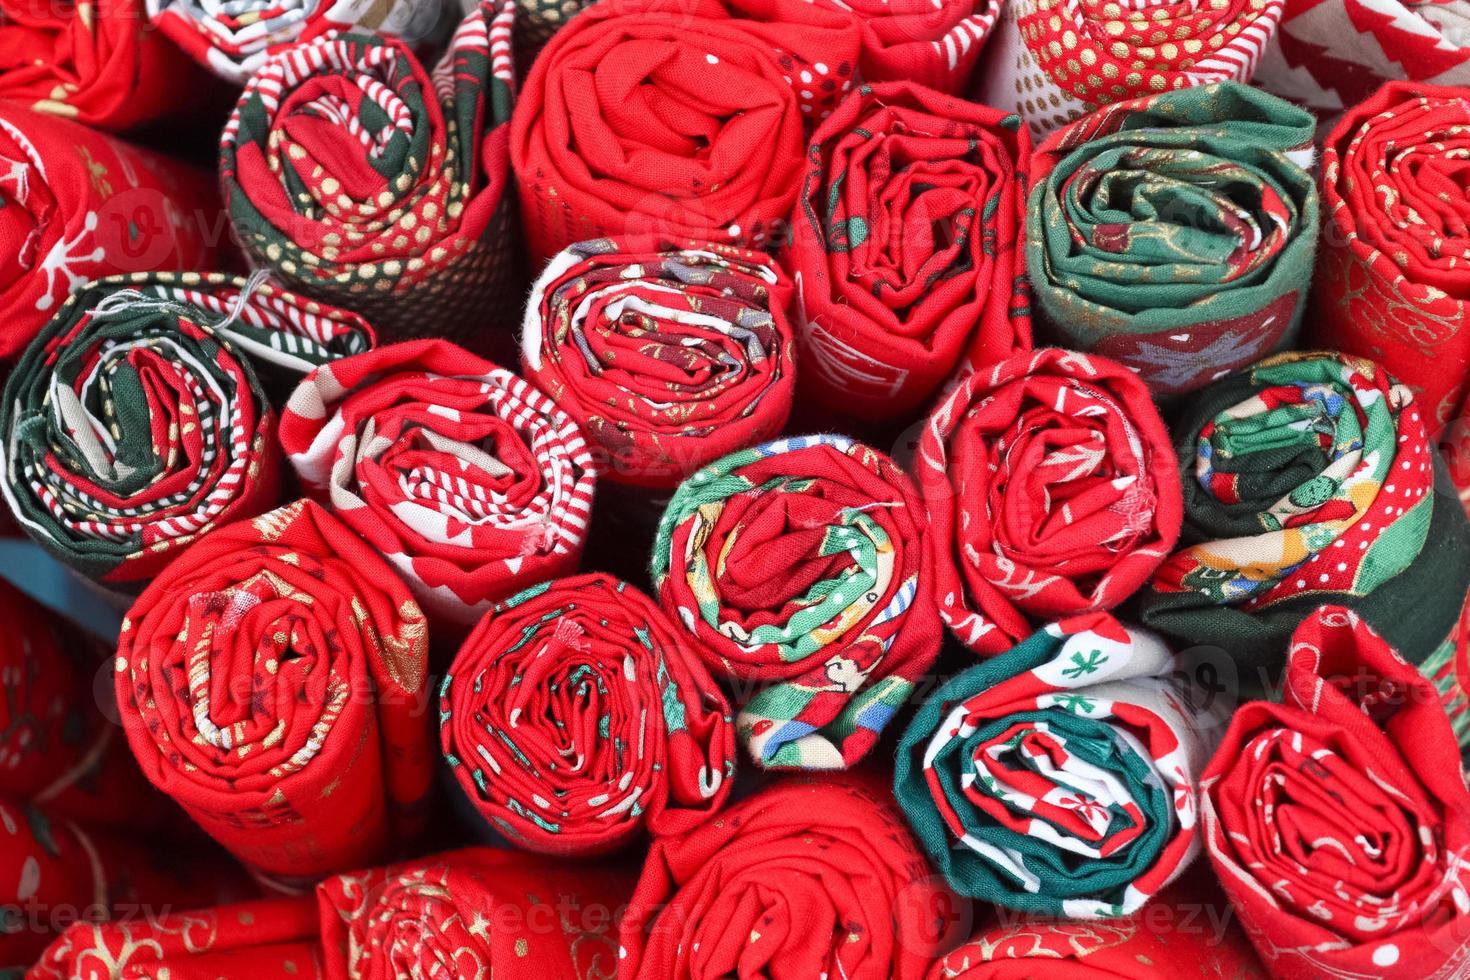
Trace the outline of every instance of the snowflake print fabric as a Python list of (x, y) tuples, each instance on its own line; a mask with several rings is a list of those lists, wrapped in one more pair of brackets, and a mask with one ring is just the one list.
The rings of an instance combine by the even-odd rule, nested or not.
[(943, 632), (936, 610), (933, 553), (921, 500), (911, 480), (886, 456), (844, 436), (789, 437), (731, 454), (694, 474), (677, 489), (662, 518), (655, 538), (652, 572), (661, 607), (692, 637), (711, 672), (753, 691), (737, 716), (738, 735), (760, 767), (841, 770), (862, 759), (937, 655)]
[(1308, 617), (1292, 636), (1281, 703), (1253, 702), (1239, 708), (1204, 778), (1202, 810), (1208, 853), (1219, 878), (1271, 975), (1286, 980), (1315, 980), (1322, 977), (1443, 978), (1463, 975), (1470, 953), (1470, 798), (1460, 772), (1459, 749), (1433, 688), (1351, 609), (1327, 605)]
[(982, 656), (1003, 652), (1034, 632), (1035, 622), (1115, 607), (1143, 586), (1176, 544), (1183, 516), (1178, 473), (1169, 434), (1143, 383), (1129, 369), (1107, 359), (1054, 349), (1016, 355), (962, 379), (925, 422), (914, 467), (939, 553), (936, 565), (940, 614), (960, 642)]
[(591, 240), (572, 245), (550, 261), (531, 292), (522, 333), (522, 361), (527, 377), (575, 419), (590, 439), (609, 480), (669, 490), (687, 475), (738, 447), (774, 437), (787, 422), (795, 385), (794, 342), (790, 318), (792, 283), (766, 255), (729, 246), (695, 243), (676, 245), (648, 237)]
[(1053, 133), (1040, 146), (1033, 161), (1026, 262), (1038, 307), (1038, 334), (1063, 346), (1111, 357), (1138, 372), (1158, 396), (1186, 393), (1276, 350), (1293, 345), (1298, 334), (1318, 236), (1318, 191), (1311, 175), (1313, 120), (1307, 112), (1269, 95), (1233, 82), (1151, 96), (1108, 106)]
[(388, 847), (411, 843), (423, 820), (433, 767), (427, 689), (428, 626), (406, 588), (381, 558), (319, 504), (304, 500), (207, 534), (150, 584), (126, 615), (118, 649), (115, 678), (123, 727), (146, 776), (241, 861), (276, 879), (308, 879), (375, 861)]
[(1006, 0), (976, 83), (979, 102), (1022, 114), (1035, 137), (1042, 137), (1103, 106), (1162, 93), (1197, 89), (1223, 82), (1248, 82), (1281, 19), (1285, 0), (1216, 0), (1208, 3), (1118, 2), (1114, 0)]
[(525, 283), (513, 237), (514, 200), (508, 163), (509, 121), (515, 75), (508, 55), (514, 0), (497, 0), (474, 7), (457, 28), (446, 53), (431, 73), (399, 39), (368, 33), (326, 35), (270, 60), (250, 79), (221, 136), (221, 184), (233, 229), (253, 261), (303, 293), (366, 314), (388, 340), (434, 333), (479, 351), (505, 346), (515, 320), (499, 311), (517, 308)]
[(894, 777), (895, 795), (924, 849), (957, 893), (1024, 912), (1071, 919), (1110, 919), (1136, 911), (1187, 868), (1200, 849), (1197, 806), (1198, 778), (1208, 761), (1222, 719), (1194, 707), (1175, 675), (1175, 658), (1157, 635), (1123, 626), (1104, 613), (1094, 613), (1050, 625), (1009, 652), (951, 678), (920, 710), (900, 741)]
[(281, 424), (281, 445), (303, 486), (385, 557), (429, 613), (467, 628), (497, 601), (537, 582), (574, 571), (580, 558), (596, 485), (597, 468), (582, 434), (569, 417), (523, 379), (444, 340), (430, 339), (395, 344), (324, 366), (303, 380), (288, 402)]
[(778, 977), (845, 977), (849, 980), (920, 980), (946, 937), (944, 914), (953, 912), (958, 900), (935, 880), (887, 797), (873, 784), (843, 776), (821, 781), (792, 779), (764, 787), (699, 828), (655, 840), (621, 924), (623, 980), (708, 980), (739, 975)]
[(390, 980), (483, 980), (504, 975), (519, 980), (613, 980), (618, 962), (614, 918), (632, 893), (633, 879), (627, 871), (601, 868), (581, 862), (573, 866), (492, 848), (468, 848), (390, 867), (335, 876), (318, 886), (326, 976), (332, 980)]
[(834, 409), (874, 420), (918, 409), (956, 367), (985, 366), (1031, 346), (1030, 313), (1020, 251), (1030, 146), (1015, 117), (905, 82), (862, 86), (843, 100), (813, 135), (785, 259), (799, 287), (801, 319), (800, 345), (802, 388), (808, 397)]
[(734, 773), (734, 729), (729, 707), (692, 646), (648, 598), (627, 584), (599, 573), (545, 582), (496, 606), (464, 643), (440, 689), (440, 743), (452, 774), (472, 807), (496, 835), (521, 848), (556, 855), (600, 854), (630, 842), (645, 828), (657, 835), (681, 832), (705, 821), (724, 804)]
[(64, 303), (70, 292), (90, 280), (119, 273), (151, 271), (159, 268), (204, 269), (216, 267), (217, 250), (206, 236), (218, 214), (218, 197), (207, 174), (68, 121), (0, 103), (0, 359), (14, 359)]
[(356, 316), (316, 304), (277, 287), (222, 274), (162, 273), (111, 277), (88, 284), (70, 296), (23, 355), (8, 379), (0, 412), (0, 460), (4, 476), (0, 489), (17, 523), (58, 559), (90, 578), (135, 591), (203, 533), (228, 522), (260, 513), (279, 504), (281, 466), (276, 413), (266, 384), (278, 391), (318, 364), (372, 346), (374, 332)]
[[(1413, 662), (1424, 661), (1454, 628), (1470, 585), (1470, 566), (1459, 557), (1470, 547), (1470, 526), (1454, 497), (1447, 473), (1428, 442), (1426, 414), (1409, 391), (1372, 362), (1341, 354), (1296, 352), (1278, 355), (1204, 389), (1174, 420), (1175, 449), (1183, 477), (1185, 517), (1181, 548), (1160, 569), (1140, 604), (1142, 621), (1185, 642), (1220, 647), (1246, 668), (1277, 668), (1291, 630), (1315, 607), (1332, 602), (1353, 608)], [(1272, 684), (1275, 678), (1252, 676), (1251, 680)]]

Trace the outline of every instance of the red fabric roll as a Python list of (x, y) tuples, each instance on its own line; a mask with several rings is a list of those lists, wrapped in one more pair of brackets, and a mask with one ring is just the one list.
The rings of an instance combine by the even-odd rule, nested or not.
[(579, 864), (561, 864), (505, 850), (469, 848), (384, 868), (335, 876), (317, 887), (327, 976), (336, 980), (393, 980), (405, 976), (423, 980), (459, 980), (505, 976), (518, 980), (610, 980), (617, 975), (618, 953), (615, 921), (633, 888), (633, 876), (627, 872)]
[(446, 341), (434, 339), (392, 345), (318, 368), (302, 382), (288, 403), (281, 422), (281, 445), (304, 485), (390, 562), (428, 612), (468, 626), (498, 601), (531, 584), (576, 570), (590, 516), (598, 469), (577, 424), (525, 380)]
[(1015, 356), (962, 380), (931, 414), (921, 435), (915, 468), (940, 556), (936, 564), (941, 616), (964, 645), (983, 656), (1001, 653), (1027, 637), (1042, 623), (1092, 611), (1112, 609), (1143, 586), (1177, 543), (1182, 523), (1180, 480), (1172, 442), (1146, 387), (1133, 371), (1104, 358), (1052, 348)]
[(420, 828), (432, 770), (426, 685), (427, 625), (405, 586), (367, 545), (321, 506), (306, 500), (211, 532), (177, 559), (140, 596), (125, 618), (116, 661), (117, 694), (127, 738), (149, 781), (180, 803), (193, 819), (243, 861), (274, 877), (309, 878), (374, 861), (392, 844), (408, 844)]
[(217, 267), (219, 201), (213, 183), (207, 174), (65, 120), (30, 112), (12, 104), (0, 104), (0, 359), (13, 357), (36, 335), (72, 289), (90, 280), (117, 273), (173, 268), (193, 270)]
[(1470, 797), (1462, 777), (1458, 747), (1435, 688), (1351, 610), (1327, 605), (1306, 619), (1292, 637), (1281, 704), (1254, 701), (1239, 708), (1203, 780), (1202, 812), (1208, 851), (1218, 876), (1272, 976), (1288, 980), (1345, 977), (1413, 978), (1459, 976), (1470, 961), (1470, 903), (1464, 878), (1470, 855)]
[(785, 260), (798, 285), (802, 323), (800, 348), (802, 389), (827, 407), (873, 419), (891, 418), (917, 409), (957, 366), (976, 369), (1031, 347), (1030, 314), (1020, 249), (1030, 143), (1017, 117), (902, 81), (863, 87), (846, 98), (813, 136)]
[(594, 444), (610, 480), (661, 489), (671, 488), (697, 468), (737, 448), (775, 436), (788, 420), (795, 386), (794, 343), (788, 312), (793, 296), (790, 280), (762, 253), (703, 243), (672, 244), (649, 236), (577, 242), (552, 259), (533, 288), (524, 323), (522, 361), (526, 375), (577, 421)]
[(310, 896), (259, 900), (209, 908), (165, 911), (102, 925), (74, 924), (26, 974), (26, 980), (184, 980), (320, 980), (324, 975), (318, 937), (318, 903)]
[(847, 777), (831, 782), (787, 782), (768, 787), (686, 834), (655, 840), (621, 927), (623, 980), (704, 980), (735, 975), (863, 980), (913, 980), (924, 976), (945, 937), (957, 901), (931, 873), (886, 797)]
[(819, 6), (851, 11), (862, 24), (861, 76), (866, 82), (907, 81), (953, 94), (963, 93), (998, 16), (1002, 0), (815, 0)]
[(608, 575), (590, 574), (540, 584), (496, 606), (468, 638), (443, 681), (440, 699), (440, 744), (459, 787), (493, 830), (520, 847), (553, 855), (604, 853), (627, 842), (646, 829), (657, 835), (684, 832), (704, 822), (724, 804), (734, 772), (734, 730), (729, 707), (688, 641), (645, 595)]

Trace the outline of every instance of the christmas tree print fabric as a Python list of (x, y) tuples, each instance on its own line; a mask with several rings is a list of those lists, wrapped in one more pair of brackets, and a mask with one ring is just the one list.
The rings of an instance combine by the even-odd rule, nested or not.
[(38, 112), (76, 121), (90, 128), (120, 132), (165, 117), (186, 117), (198, 106), (202, 76), (169, 40), (145, 26), (144, 0), (58, 0), (44, 3), (33, 0), (5, 0), (0, 6), (0, 100)]
[(1327, 602), (1349, 606), (1383, 633), (1410, 661), (1424, 661), (1456, 624), (1470, 584), (1470, 565), (1461, 559), (1470, 544), (1466, 515), (1455, 503), (1448, 475), (1428, 442), (1426, 414), (1409, 391), (1372, 362), (1342, 354), (1295, 352), (1271, 357), (1200, 392), (1173, 420), (1175, 446), (1183, 479), (1185, 518), (1181, 549), (1163, 564), (1141, 601), (1142, 621), (1187, 643), (1221, 647), (1249, 672), (1252, 683), (1275, 683), (1255, 668), (1278, 668), (1289, 635), (1306, 614)]
[(662, 609), (689, 634), (712, 673), (732, 680), (749, 693), (737, 715), (738, 736), (759, 766), (783, 769), (842, 769), (861, 759), (934, 661), (943, 635), (935, 602), (933, 554), (921, 500), (911, 480), (886, 455), (844, 436), (821, 435), (785, 438), (733, 453), (695, 473), (678, 488), (658, 524), (651, 570)]
[(442, 980), (504, 976), (525, 980), (614, 980), (618, 964), (615, 916), (632, 893), (633, 879), (628, 871), (595, 867), (584, 861), (571, 865), (492, 848), (468, 848), (395, 866), (335, 876), (317, 887), (326, 973), (329, 980), (395, 980), (402, 977)]
[(520, 848), (557, 855), (600, 854), (630, 842), (645, 828), (656, 834), (678, 833), (707, 821), (725, 802), (734, 773), (734, 728), (729, 706), (686, 638), (642, 592), (599, 572), (542, 583), (494, 607), (462, 646), (440, 688), (440, 744), (452, 775), (474, 811), (495, 835)]
[(800, 290), (802, 388), (809, 398), (843, 412), (880, 420), (916, 410), (958, 365), (982, 366), (1031, 346), (1030, 314), (1018, 238), (1022, 231), (1030, 145), (1016, 117), (904, 82), (862, 86), (843, 100), (812, 137), (785, 260)]
[(1368, 99), (1384, 81), (1398, 79), (1423, 85), (1470, 86), (1470, 48), (1465, 31), (1470, 25), (1470, 5), (1462, 0), (1287, 0), (1280, 26), (1261, 59), (1255, 80), (1263, 88), (1307, 107), (1324, 120), (1332, 121), (1344, 110)]
[(1166, 92), (1177, 92), (1231, 81), (1248, 82), (1283, 15), (1284, 0), (1240, 0), (1172, 5), (1094, 0), (1006, 0), (976, 83), (977, 101), (1021, 114), (1037, 139), (1103, 106)]
[(575, 419), (589, 438), (609, 480), (662, 489), (672, 488), (689, 473), (737, 448), (774, 437), (788, 421), (795, 385), (795, 347), (790, 315), (793, 298), (792, 283), (765, 254), (721, 245), (694, 243), (677, 245), (654, 238), (617, 238), (580, 242), (559, 253), (546, 267), (533, 288), (522, 331), (522, 362), (526, 376)]
[(205, 269), (216, 266), (216, 245), (209, 236), (218, 212), (217, 196), (207, 174), (68, 121), (0, 102), (0, 358), (14, 359), (52, 317), (72, 290), (94, 278), (164, 268)]
[(281, 462), (276, 430), (277, 413), (266, 384), (279, 391), (312, 367), (372, 346), (375, 334), (361, 319), (263, 283), (222, 274), (164, 273), (108, 277), (80, 288), (63, 303), (11, 372), (0, 408), (0, 488), (17, 524), (61, 561), (92, 579), (135, 590), (210, 528), (265, 511), (279, 503)]
[(962, 379), (931, 413), (920, 436), (914, 468), (938, 551), (936, 571), (940, 615), (962, 644), (983, 656), (1003, 652), (1033, 633), (1036, 622), (1116, 607), (1144, 585), (1177, 542), (1183, 515), (1179, 478), (1169, 434), (1144, 385), (1128, 368), (1103, 358), (1052, 348), (1014, 356)]
[(498, 0), (474, 7), (457, 28), (446, 53), (431, 73), (398, 38), (355, 32), (320, 37), (286, 57), (270, 60), (250, 79), (221, 136), (221, 182), (232, 227), (253, 261), (304, 293), (366, 314), (388, 340), (434, 333), (484, 352), (515, 328), (513, 316), (496, 314), (518, 306), (524, 279), (512, 238), (514, 200), (508, 163), (509, 122), (514, 80), (509, 48), (514, 2)]
[(582, 434), (569, 417), (523, 379), (444, 340), (428, 339), (395, 344), (321, 367), (304, 380), (289, 399), (281, 424), (281, 445), (305, 490), (321, 501), (388, 560), (427, 612), (462, 626), (472, 625), (494, 602), (538, 581), (575, 571), (590, 517), (598, 470)]
[(320, 505), (304, 500), (207, 534), (151, 583), (124, 619), (114, 670), (123, 727), (146, 776), (241, 861), (276, 879), (307, 879), (375, 861), (388, 847), (410, 845), (423, 821), (433, 766), (427, 685), (427, 624), (407, 588), (367, 544)]
[(1344, 116), (1325, 141), (1323, 155), (1323, 204), (1327, 225), (1320, 264), (1313, 286), (1314, 342), (1373, 359), (1414, 390), (1416, 402), (1428, 413), (1431, 432), (1467, 414), (1466, 396), (1470, 394), (1470, 331), (1464, 327), (1470, 312), (1470, 276), (1463, 267), (1470, 254), (1470, 233), (1462, 214), (1470, 200), (1460, 169), (1470, 148), (1470, 88), (1449, 88), (1392, 82)]
[(741, 975), (779, 977), (845, 977), (849, 980), (921, 980), (942, 944), (957, 900), (934, 878), (885, 794), (873, 783), (840, 777), (818, 781), (791, 779), (763, 788), (690, 832), (655, 840), (621, 924), (622, 980), (694, 980)]
[(1317, 188), (1311, 174), (1313, 119), (1308, 113), (1270, 95), (1234, 82), (1149, 95), (1106, 107), (1056, 131), (1040, 145), (1033, 160), (1026, 261), (1041, 320), (1037, 333), (1065, 347), (1102, 354), (1137, 371), (1157, 395), (1186, 393), (1296, 341), (1310, 279), (1319, 225)]
[(1470, 957), (1470, 904), (1465, 870), (1470, 864), (1470, 798), (1461, 775), (1459, 750), (1433, 688), (1377, 633), (1350, 609), (1327, 605), (1307, 618), (1291, 638), (1281, 703), (1253, 702), (1239, 708), (1205, 777), (1201, 804), (1208, 850), (1217, 875), (1272, 976), (1288, 980), (1328, 977), (1420, 978), (1461, 976)]
[(184, 980), (196, 977), (211, 980), (322, 980), (325, 976), (318, 936), (318, 903), (309, 895), (263, 899), (209, 908), (169, 908), (155, 914), (102, 924), (79, 923), (70, 927), (26, 974), (26, 980)]
[[(838, 62), (829, 40), (850, 45), (849, 72), (857, 59), (856, 24), (800, 0), (749, 0), (753, 16), (774, 5), (799, 18), (831, 21), (827, 26), (773, 28), (740, 18), (743, 11), (718, 0), (647, 0), (592, 6), (558, 33), (533, 65), (513, 121), (511, 158), (518, 180), (526, 244), (536, 269), (573, 243), (600, 237), (649, 234), (670, 239), (759, 246), (775, 242), (792, 210), (802, 162), (804, 127), (822, 90), (803, 103), (791, 78), (825, 69), (828, 78)], [(771, 33), (825, 61), (810, 61), (789, 50), (781, 63), (772, 51)]]
[(919, 711), (900, 741), (894, 776), (895, 795), (925, 851), (957, 893), (1027, 913), (1072, 919), (1112, 919), (1135, 912), (1180, 874), (1199, 852), (1197, 782), (1220, 733), (1222, 702), (1198, 709), (1176, 674), (1175, 658), (1159, 637), (1144, 630), (1124, 627), (1105, 613), (1093, 613), (1052, 624), (1006, 654), (958, 674), (940, 687)]

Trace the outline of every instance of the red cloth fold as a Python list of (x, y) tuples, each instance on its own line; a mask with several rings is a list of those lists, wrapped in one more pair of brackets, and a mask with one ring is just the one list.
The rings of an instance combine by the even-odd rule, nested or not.
[(862, 26), (861, 76), (866, 82), (907, 81), (957, 95), (964, 92), (984, 45), (996, 23), (1002, 0), (814, 0), (818, 6), (851, 11)]

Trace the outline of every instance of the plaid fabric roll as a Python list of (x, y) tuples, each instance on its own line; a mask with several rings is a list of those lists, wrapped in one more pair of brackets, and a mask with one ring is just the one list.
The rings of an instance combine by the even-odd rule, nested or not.
[(567, 980), (615, 977), (618, 959), (614, 920), (633, 888), (632, 876), (625, 871), (597, 868), (586, 864), (566, 865), (503, 850), (473, 847), (384, 868), (338, 875), (318, 886), (327, 977), (363, 980), (394, 980), (401, 977), (449, 980), (507, 975), (519, 980)]
[(471, 625), (497, 601), (539, 581), (573, 572), (579, 562), (599, 471), (578, 427), (557, 406), (522, 379), (445, 341), (431, 339), (392, 345), (324, 366), (306, 377), (289, 400), (281, 424), (281, 445), (304, 487), (374, 547), (406, 581), (425, 610), (454, 622)]
[(800, 289), (802, 387), (830, 408), (874, 419), (909, 413), (928, 398), (957, 365), (980, 367), (1031, 346), (1030, 309), (1017, 240), (1022, 229), (1030, 144), (1014, 117), (904, 82), (862, 87), (844, 100), (813, 136), (786, 259)]
[(256, 518), (218, 529), (198, 541), (143, 592), (124, 620), (114, 673), (123, 727), (146, 776), (239, 859), (272, 877), (306, 879), (379, 859), (389, 843), (407, 844), (420, 830), (433, 764), (427, 709), (427, 626), (407, 589), (372, 550), (322, 507), (304, 499)]
[(206, 174), (70, 122), (0, 103), (0, 204), (0, 359), (13, 359), (35, 337), (72, 290), (90, 280), (119, 273), (172, 268), (210, 268), (218, 265), (209, 229), (216, 229), (217, 195)]
[(201, 74), (167, 39), (144, 27), (143, 0), (80, 0), (76, 2), (43, 3), (32, 0), (5, 0), (0, 6), (0, 100), (104, 130), (120, 131), (181, 112), (199, 101)]
[(1199, 776), (1208, 762), (1221, 718), (1196, 708), (1175, 676), (1175, 659), (1157, 635), (1120, 625), (1105, 613), (1093, 613), (1052, 624), (1006, 654), (962, 672), (943, 685), (920, 710), (900, 741), (894, 776), (896, 798), (928, 855), (958, 893), (1024, 912), (1071, 919), (1112, 919), (1135, 912), (1183, 871), (1199, 852), (1197, 798)]
[(354, 315), (321, 306), (273, 286), (221, 274), (165, 273), (111, 277), (88, 284), (69, 297), (25, 352), (8, 379), (0, 412), (0, 490), (19, 525), (56, 557), (90, 578), (126, 587), (146, 581), (207, 530), (277, 505), (280, 466), (275, 413), (265, 385), (271, 376), (286, 380), (339, 356), (367, 349), (375, 341), (372, 329)]
[(183, 910), (174, 908), (101, 925), (82, 922), (71, 926), (26, 975), (26, 980), (180, 980), (194, 976), (211, 980), (322, 980), (325, 976), (318, 940), (318, 905), (310, 895), (259, 900), (209, 908)]
[(942, 635), (934, 593), (934, 559), (922, 503), (910, 479), (887, 456), (843, 436), (819, 435), (781, 439), (731, 454), (695, 473), (678, 488), (661, 520), (654, 545), (652, 572), (661, 607), (693, 637), (710, 670), (755, 689), (737, 715), (738, 735), (758, 765), (771, 768), (842, 769), (860, 760), (936, 658)]
[(1241, 85), (1230, 83), (1167, 93), (1109, 106), (1050, 135), (1034, 157), (1026, 262), (1043, 322), (1038, 331), (1066, 347), (1103, 354), (1137, 371), (1157, 395), (1186, 393), (1295, 341), (1310, 280), (1318, 230), (1318, 195), (1309, 167), (1313, 158), (1311, 115), (1281, 100)]
[(1173, 91), (1182, 91), (1230, 81), (1248, 82), (1282, 17), (1285, 0), (1236, 0), (1202, 4), (1119, 3), (1112, 0), (1006, 0), (989, 46), (986, 64), (977, 77), (978, 102), (1021, 114), (1037, 139), (1105, 105)]
[(1470, 51), (1465, 31), (1470, 25), (1470, 9), (1460, 0), (1287, 0), (1281, 23), (1261, 59), (1255, 80), (1262, 88), (1301, 104), (1328, 120), (1369, 98), (1384, 81), (1399, 79), (1423, 85), (1470, 86)]
[(1331, 977), (1451, 977), (1461, 975), (1470, 956), (1470, 912), (1465, 877), (1470, 861), (1470, 800), (1461, 773), (1458, 747), (1430, 685), (1352, 610), (1328, 605), (1307, 618), (1293, 634), (1281, 703), (1253, 702), (1239, 708), (1204, 779), (1201, 806), (1208, 851), (1218, 876), (1271, 975), (1286, 980)]
[[(803, 125), (836, 99), (840, 66), (854, 71), (858, 44), (856, 24), (849, 18), (798, 0), (747, 0), (727, 6), (720, 0), (644, 0), (593, 5), (556, 35), (532, 67), (512, 125), (512, 164), (517, 175), (526, 241), (536, 268), (573, 243), (595, 238), (648, 234), (675, 240), (761, 246), (781, 239), (795, 197), (803, 150)], [(832, 92), (813, 80), (805, 101), (797, 95), (802, 74), (833, 80)]]
[(1313, 341), (1323, 346), (1372, 358), (1415, 391), (1415, 401), (1428, 413), (1431, 432), (1470, 413), (1470, 332), (1463, 329), (1470, 312), (1470, 276), (1463, 267), (1470, 256), (1470, 231), (1459, 213), (1470, 201), (1460, 173), (1464, 157), (1470, 152), (1470, 88), (1446, 88), (1392, 82), (1344, 116), (1324, 143), (1323, 201), (1327, 224), (1313, 295)]
[(646, 829), (657, 835), (682, 832), (703, 822), (724, 804), (734, 772), (734, 735), (729, 706), (688, 642), (647, 597), (628, 585), (600, 572), (542, 583), (496, 606), (465, 642), (440, 688), (440, 744), (453, 776), (473, 808), (500, 837), (528, 850), (561, 855), (602, 853), (625, 844)]
[(1117, 606), (1144, 585), (1177, 542), (1183, 515), (1178, 472), (1169, 435), (1141, 380), (1125, 367), (1104, 359), (1051, 348), (1015, 356), (962, 380), (928, 418), (919, 442), (915, 470), (940, 555), (936, 563), (940, 615), (964, 646), (985, 656), (1005, 651), (1034, 632), (1034, 623)]
[(306, 43), (356, 28), (386, 35), (400, 35), (411, 41), (429, 36), (441, 15), (441, 5), (433, 0), (391, 0), (366, 5), (358, 0), (250, 0), (235, 4), (221, 4), (205, 0), (145, 0), (147, 15), (158, 30), (211, 72), (237, 85), (244, 85), (271, 57), (298, 43)]
[(401, 40), (365, 33), (324, 36), (267, 62), (251, 79), (221, 135), (221, 180), (230, 221), (253, 261), (304, 293), (364, 313), (389, 340), (434, 333), (483, 351), (513, 327), (513, 319), (494, 319), (494, 311), (518, 308), (524, 284), (513, 239), (514, 200), (508, 163), (509, 120), (514, 78), (508, 49), (514, 0), (487, 0), (471, 11), (457, 29), (446, 53), (431, 75)]
[(1139, 605), (1143, 621), (1188, 643), (1220, 646), (1248, 668), (1277, 666), (1291, 631), (1313, 609), (1327, 603), (1348, 605), (1383, 633), (1412, 662), (1424, 661), (1453, 629), (1470, 586), (1470, 565), (1459, 558), (1470, 548), (1470, 525), (1428, 440), (1425, 417), (1409, 391), (1372, 362), (1341, 354), (1296, 352), (1271, 357), (1202, 391), (1175, 419), (1175, 448), (1184, 477), (1184, 547), (1163, 564)]
[(793, 296), (790, 280), (762, 253), (703, 243), (674, 244), (651, 238), (596, 239), (572, 245), (549, 263), (531, 292), (522, 333), (522, 362), (526, 375), (584, 428), (610, 480), (662, 489), (673, 487), (688, 474), (730, 451), (777, 435), (790, 414), (795, 383), (794, 344), (789, 314)]
[(723, 818), (654, 842), (621, 925), (620, 976), (628, 980), (687, 980), (738, 975), (847, 978), (851, 980), (920, 980), (946, 936), (944, 914), (953, 911), (957, 899), (936, 882), (885, 795), (846, 777), (833, 781), (785, 781), (762, 789), (728, 809)]

